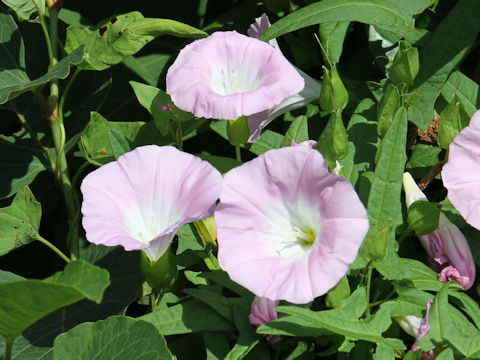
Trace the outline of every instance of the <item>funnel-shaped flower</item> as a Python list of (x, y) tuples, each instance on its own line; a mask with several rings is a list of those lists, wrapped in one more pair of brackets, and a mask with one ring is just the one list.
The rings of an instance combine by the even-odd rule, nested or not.
[(470, 120), (470, 124), (461, 131), (450, 145), (448, 162), (444, 166), (441, 173), (443, 182), (448, 191), (448, 198), (463, 217), (470, 225), (480, 230), (480, 111), (477, 111)]
[(255, 295), (273, 300), (286, 300), (293, 303), (306, 303), (330, 290), (345, 274), (356, 255), (369, 226), (366, 211), (349, 181), (342, 177), (328, 173), (322, 154), (303, 145), (270, 150), (251, 161), (229, 171), (225, 176), (219, 204), (215, 211), (215, 220), (217, 227), (218, 256), (220, 265), (232, 279), (252, 291)]
[[(467, 240), (461, 231), (442, 213), (440, 213), (438, 229), (430, 234), (419, 237), (432, 262), (432, 266), (439, 274), (439, 280), (445, 282), (450, 280), (454, 280), (460, 283), (465, 289), (469, 289), (474, 283), (476, 270), (475, 265)], [(417, 200), (428, 201), (426, 197), (418, 187), (409, 173), (404, 173), (403, 182), (407, 207)]]
[(301, 91), (304, 86), (304, 80), (283, 55), (268, 44), (257, 39), (245, 36), (233, 31), (227, 32), (217, 32), (204, 39), (196, 40), (181, 50), (177, 58), (168, 71), (166, 82), (167, 93), (171, 96), (176, 106), (183, 110), (191, 112), (196, 116), (217, 119), (234, 119), (240, 116), (248, 116), (271, 108), (279, 104), (286, 98)]
[[(251, 324), (258, 327), (271, 321), (276, 320), (278, 316), (277, 312), (275, 308), (279, 303), (279, 301), (273, 301), (266, 298), (256, 296), (252, 302), (251, 307), (251, 311), (248, 317)], [(273, 343), (280, 341), (282, 338), (282, 336), (264, 334), (265, 338), (269, 341)]]
[(119, 157), (118, 160), (107, 164), (87, 175), (81, 185), (84, 200), (82, 206), (83, 224), (88, 242), (110, 246), (122, 245), (126, 250), (143, 250), (153, 260), (157, 260), (165, 252), (179, 227), (186, 223), (206, 218), (212, 215), (220, 191), (222, 179), (220, 173), (208, 163), (193, 155), (182, 152), (171, 146), (160, 147), (153, 145), (138, 148)]
[[(299, 69), (295, 67), (295, 68), (304, 80), (305, 84), (304, 88), (300, 91), (284, 99), (281, 103), (266, 110), (249, 116), (248, 121), (250, 136), (247, 142), (255, 142), (259, 138), (262, 129), (266, 127), (271, 121), (289, 111), (302, 107), (319, 98), (321, 90), (321, 84)], [(255, 19), (255, 23), (252, 24), (247, 32), (250, 37), (259, 38), (271, 25), (267, 15), (262, 13), (261, 17)], [(280, 52), (281, 51), (275, 38), (269, 41), (268, 43)]]

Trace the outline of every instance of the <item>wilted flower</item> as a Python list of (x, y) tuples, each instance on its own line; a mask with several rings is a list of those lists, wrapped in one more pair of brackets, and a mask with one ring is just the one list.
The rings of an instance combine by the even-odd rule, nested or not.
[[(411, 346), (411, 351), (416, 351), (421, 348), (416, 344), (430, 331), (429, 314), (433, 301), (429, 300), (427, 303), (425, 317), (424, 319), (412, 315), (396, 317), (395, 319), (399, 324), (402, 329), (410, 335), (416, 338), (415, 343)], [(428, 359), (434, 355), (433, 350), (422, 353), (422, 359)]]
[[(250, 135), (248, 142), (255, 142), (259, 137), (262, 129), (266, 127), (271, 121), (289, 111), (302, 107), (319, 98), (321, 90), (321, 84), (299, 69), (294, 67), (305, 81), (305, 86), (302, 90), (286, 98), (279, 104), (261, 112), (249, 116), (248, 120)], [(255, 19), (255, 21), (250, 27), (247, 32), (250, 37), (259, 38), (271, 25), (267, 15), (262, 13), (261, 17)], [(269, 41), (268, 43), (280, 52), (281, 51), (275, 38)]]
[[(440, 213), (438, 229), (430, 234), (419, 237), (422, 244), (432, 261), (432, 266), (439, 274), (439, 280), (445, 282), (451, 280), (457, 280), (465, 289), (469, 289), (474, 283), (476, 270), (475, 265), (467, 240), (461, 231), (442, 213)], [(418, 187), (409, 173), (404, 173), (403, 182), (407, 207), (417, 200), (428, 201), (426, 197)]]
[(444, 166), (441, 173), (443, 182), (448, 191), (448, 197), (451, 202), (469, 224), (480, 230), (480, 111), (477, 111), (470, 120), (470, 124), (461, 131), (450, 145), (449, 150), (448, 162)]
[(186, 223), (206, 218), (212, 215), (220, 191), (222, 179), (220, 173), (206, 161), (170, 146), (161, 147), (151, 145), (138, 148), (119, 157), (117, 161), (111, 162), (88, 174), (82, 182), (81, 189), (84, 199), (82, 204), (83, 224), (88, 242), (110, 246), (122, 245), (126, 250), (142, 250), (153, 260), (159, 259), (166, 250), (179, 227)]
[(215, 221), (217, 226), (218, 256), (220, 265), (232, 279), (252, 291), (255, 295), (273, 300), (286, 300), (293, 303), (306, 303), (330, 290), (345, 274), (356, 255), (369, 226), (366, 211), (349, 181), (342, 177), (328, 173), (322, 154), (303, 145), (270, 150), (251, 161), (229, 171), (225, 176), (219, 204), (215, 211)]
[[(251, 324), (258, 327), (264, 324), (277, 319), (278, 315), (275, 307), (279, 305), (279, 301), (274, 301), (264, 298), (256, 296), (252, 302), (251, 307), (251, 311), (248, 317)], [(282, 338), (282, 336), (274, 335), (269, 335), (264, 335), (267, 340), (273, 343), (280, 341)]]
[(177, 58), (168, 71), (166, 82), (167, 92), (171, 97), (176, 106), (183, 110), (191, 112), (196, 116), (217, 119), (233, 119), (258, 113), (271, 108), (279, 104), (286, 98), (301, 91), (304, 87), (304, 80), (282, 54), (267, 43), (238, 33), (234, 31), (216, 32), (206, 38), (194, 41), (181, 50)]

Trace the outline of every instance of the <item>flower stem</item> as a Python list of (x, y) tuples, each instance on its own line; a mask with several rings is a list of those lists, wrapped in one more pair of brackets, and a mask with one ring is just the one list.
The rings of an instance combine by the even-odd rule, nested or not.
[(69, 263), (71, 260), (61, 251), (54, 245), (39, 235), (37, 235), (36, 239), (48, 247), (52, 250), (58, 255), (66, 262)]
[(176, 138), (177, 148), (181, 151), (183, 151), (183, 137), (181, 121), (177, 121), (177, 129)]
[(12, 353), (13, 341), (11, 342), (6, 342), (5, 355), (5, 360), (11, 360), (12, 358)]
[(202, 28), (204, 24), (206, 11), (207, 7), (208, 0), (199, 0), (198, 10), (199, 22), (199, 28)]
[[(371, 263), (369, 263), (368, 266), (367, 278), (366, 291), (366, 296), (367, 304), (371, 303), (370, 302), (370, 292), (371, 284), (372, 270)], [(366, 311), (366, 317), (370, 317), (370, 308), (371, 307), (367, 306)]]
[(241, 150), (240, 145), (235, 145), (235, 150), (237, 162), (238, 160), (241, 164), (242, 163), (241, 152)]

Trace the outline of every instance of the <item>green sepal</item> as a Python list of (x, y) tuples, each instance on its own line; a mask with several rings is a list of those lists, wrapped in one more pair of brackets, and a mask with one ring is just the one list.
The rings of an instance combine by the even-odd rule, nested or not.
[(141, 255), (141, 269), (147, 282), (154, 291), (162, 288), (170, 288), (174, 284), (177, 277), (177, 268), (176, 259), (169, 249), (157, 260), (153, 260), (146, 255), (142, 250)]
[(381, 261), (385, 257), (387, 246), (388, 241), (392, 236), (395, 228), (395, 224), (393, 220), (389, 219), (382, 224), (377, 226), (373, 231), (369, 232), (363, 241), (362, 245), (360, 249), (360, 253), (365, 260), (369, 261)]
[(407, 84), (411, 87), (414, 83), (414, 80), (417, 75), (419, 71), (419, 54), (417, 49), (408, 45), (405, 41), (401, 42), (400, 43), (398, 51), (394, 59), (392, 64), (387, 71), (388, 76), (393, 83), (398, 84)]
[(386, 88), (381, 100), (378, 106), (377, 111), (377, 132), (379, 136), (383, 138), (388, 130), (391, 124), (396, 113), (400, 106), (400, 95), (397, 87), (393, 84), (389, 84)]
[(334, 67), (330, 70), (323, 66), (324, 74), (323, 81), (319, 101), (320, 105), (324, 111), (331, 112), (339, 112), (343, 110), (347, 105), (349, 97), (347, 90), (344, 85), (340, 77), (336, 67)]
[(241, 145), (247, 142), (250, 135), (248, 124), (248, 120), (246, 116), (241, 116), (236, 119), (232, 120), (228, 120), (227, 125), (227, 134), (230, 144), (235, 145)]
[(326, 127), (319, 138), (317, 144), (317, 148), (324, 156), (331, 168), (335, 168), (335, 161), (341, 159), (348, 154), (349, 146), (348, 139), (340, 112), (331, 114), (331, 115)]
[(417, 201), (412, 203), (408, 209), (407, 220), (408, 218), (409, 227), (414, 231), (417, 236), (421, 236), (429, 234), (433, 232), (438, 228), (440, 212), (440, 208), (437, 204), (433, 202), (423, 201)]

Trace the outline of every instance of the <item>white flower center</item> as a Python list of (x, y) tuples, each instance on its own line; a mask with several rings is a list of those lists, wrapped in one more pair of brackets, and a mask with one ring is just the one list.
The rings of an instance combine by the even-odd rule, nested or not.
[(224, 67), (220, 69), (212, 67), (211, 72), (210, 81), (209, 81), (211, 89), (216, 93), (224, 96), (239, 93), (255, 91), (262, 84), (262, 77), (258, 70), (253, 68), (247, 62), (238, 65), (228, 64)]

